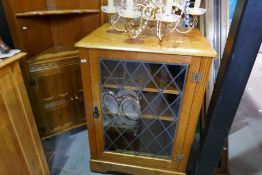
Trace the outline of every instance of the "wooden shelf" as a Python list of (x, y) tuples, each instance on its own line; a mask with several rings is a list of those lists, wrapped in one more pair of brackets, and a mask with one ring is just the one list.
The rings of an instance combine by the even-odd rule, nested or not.
[(70, 56), (71, 57), (75, 57), (79, 55), (79, 51), (74, 47), (66, 46), (58, 45), (60, 46), (54, 46), (47, 49), (43, 51), (31, 58), (28, 62), (31, 63), (35, 61), (39, 61), (43, 60), (43, 61), (48, 59), (57, 58), (61, 58)]
[(144, 115), (141, 117), (148, 119), (159, 119), (165, 121), (174, 121), (174, 117), (170, 116), (158, 116), (147, 114), (149, 115)]
[(60, 9), (62, 10), (43, 10), (29, 11), (20, 13), (16, 13), (17, 18), (18, 17), (22, 17), (37, 16), (43, 16), (54, 15), (58, 15), (75, 14), (87, 14), (98, 13), (101, 11), (97, 9), (76, 9), (64, 10)]
[(37, 71), (53, 67), (66, 66), (71, 64), (75, 64), (79, 62), (79, 52), (76, 48), (68, 46), (54, 46), (50, 48), (45, 50), (31, 58), (27, 61), (29, 65), (30, 71), (31, 72)]
[[(172, 116), (158, 116), (151, 114), (145, 114), (141, 116), (143, 117), (141, 118), (152, 119), (159, 119), (165, 121), (174, 121), (174, 117)], [(113, 114), (107, 113), (107, 115), (111, 115)]]
[[(156, 93), (161, 92), (160, 90), (155, 87), (153, 83), (151, 83), (147, 85), (148, 86), (143, 89), (144, 92), (149, 92)], [(169, 86), (168, 89), (162, 90), (162, 93), (167, 94), (179, 94), (179, 91), (175, 88), (177, 87)], [(118, 89), (119, 87), (119, 85), (113, 84), (104, 84), (104, 87), (107, 88)], [(140, 88), (139, 87), (131, 86), (120, 86), (123, 87), (124, 89), (131, 90), (135, 90), (133, 91), (140, 90)]]

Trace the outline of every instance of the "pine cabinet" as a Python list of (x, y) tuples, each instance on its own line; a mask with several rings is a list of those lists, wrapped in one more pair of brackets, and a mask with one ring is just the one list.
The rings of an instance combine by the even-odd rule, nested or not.
[(44, 60), (38, 57), (29, 61), (29, 69), (31, 80), (30, 79), (31, 88), (33, 95), (35, 103), (32, 104), (35, 110), (36, 118), (40, 134), (43, 137), (47, 136), (70, 129), (70, 128), (85, 125), (86, 123), (84, 111), (83, 93), (79, 60), (77, 55), (68, 58), (68, 54), (66, 58), (61, 57)]
[(18, 174), (23, 175), (33, 174), (44, 175), (49, 174), (48, 168), (36, 126), (26, 91), (19, 64), (20, 59), (26, 55), (23, 52), (13, 57), (0, 62), (0, 132), (0, 175), (14, 175)]
[(179, 175), (185, 174), (188, 159), (197, 123), (212, 60), (217, 54), (210, 46), (204, 37), (197, 30), (193, 30), (190, 34), (182, 35), (175, 33), (169, 33), (161, 43), (152, 36), (147, 36), (137, 40), (130, 40), (126, 33), (113, 33), (109, 24), (105, 24), (75, 44), (80, 48), (81, 66), (85, 105), (88, 127), (91, 157), (90, 163), (92, 171), (103, 172), (116, 171), (131, 174), (148, 174)]

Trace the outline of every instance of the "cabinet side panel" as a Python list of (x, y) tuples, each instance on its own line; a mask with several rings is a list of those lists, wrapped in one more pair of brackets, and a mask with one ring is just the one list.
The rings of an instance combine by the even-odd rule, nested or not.
[(0, 70), (0, 121), (1, 119), (0, 126), (0, 142), (1, 140), (0, 149), (0, 175), (14, 174), (18, 174), (25, 175), (30, 174), (26, 161), (21, 148), (19, 144), (19, 141), (15, 132), (14, 126), (12, 125), (12, 121), (10, 120), (12, 113), (10, 106), (12, 104), (16, 104), (14, 93), (14, 88), (11, 83), (10, 70), (6, 71), (7, 69), (3, 70)]

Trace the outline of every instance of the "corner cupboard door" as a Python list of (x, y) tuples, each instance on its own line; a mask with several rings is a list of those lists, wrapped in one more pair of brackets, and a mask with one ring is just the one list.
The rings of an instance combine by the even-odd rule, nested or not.
[(33, 88), (34, 92), (37, 102), (39, 114), (38, 123), (39, 128), (43, 134), (45, 136), (61, 131), (73, 125), (76, 121), (75, 122), (74, 102), (74, 98), (72, 92), (71, 76), (70, 71), (70, 66), (63, 66), (61, 67), (54, 67), (43, 70), (35, 71), (31, 72), (31, 76), (35, 84)]
[(90, 50), (90, 67), (92, 87), (94, 118), (97, 147), (97, 158), (102, 160), (144, 167), (164, 169), (173, 171), (178, 169), (178, 165), (182, 161), (181, 157), (182, 145), (185, 135), (184, 131), (189, 115), (190, 108), (193, 98), (194, 89), (195, 87), (189, 76), (194, 71), (199, 69), (200, 62), (192, 62), (191, 57), (180, 58), (177, 56), (173, 56), (170, 62), (170, 56), (161, 55), (152, 62), (152, 54), (142, 54), (141, 57), (134, 54), (125, 54), (120, 52), (96, 51)]
[(82, 81), (81, 76), (80, 63), (76, 63), (76, 64), (71, 65), (70, 69), (71, 71), (71, 76), (73, 91), (74, 96), (75, 106), (77, 121), (78, 123), (82, 123), (86, 122), (86, 118), (84, 106), (84, 101), (83, 92)]

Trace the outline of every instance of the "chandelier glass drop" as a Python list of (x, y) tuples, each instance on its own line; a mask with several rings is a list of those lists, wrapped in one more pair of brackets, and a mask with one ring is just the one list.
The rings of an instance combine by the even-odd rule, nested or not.
[(198, 21), (197, 17), (206, 13), (206, 9), (202, 8), (199, 8), (201, 0), (195, 0), (193, 5), (190, 4), (190, 0), (108, 0), (108, 4), (106, 6), (102, 6), (101, 8), (103, 12), (108, 14), (110, 22), (112, 26), (116, 31), (128, 33), (129, 37), (133, 39), (137, 38), (141, 35), (147, 30), (156, 35), (161, 42), (166, 33), (171, 32), (175, 30), (179, 33), (187, 33), (197, 26)]

